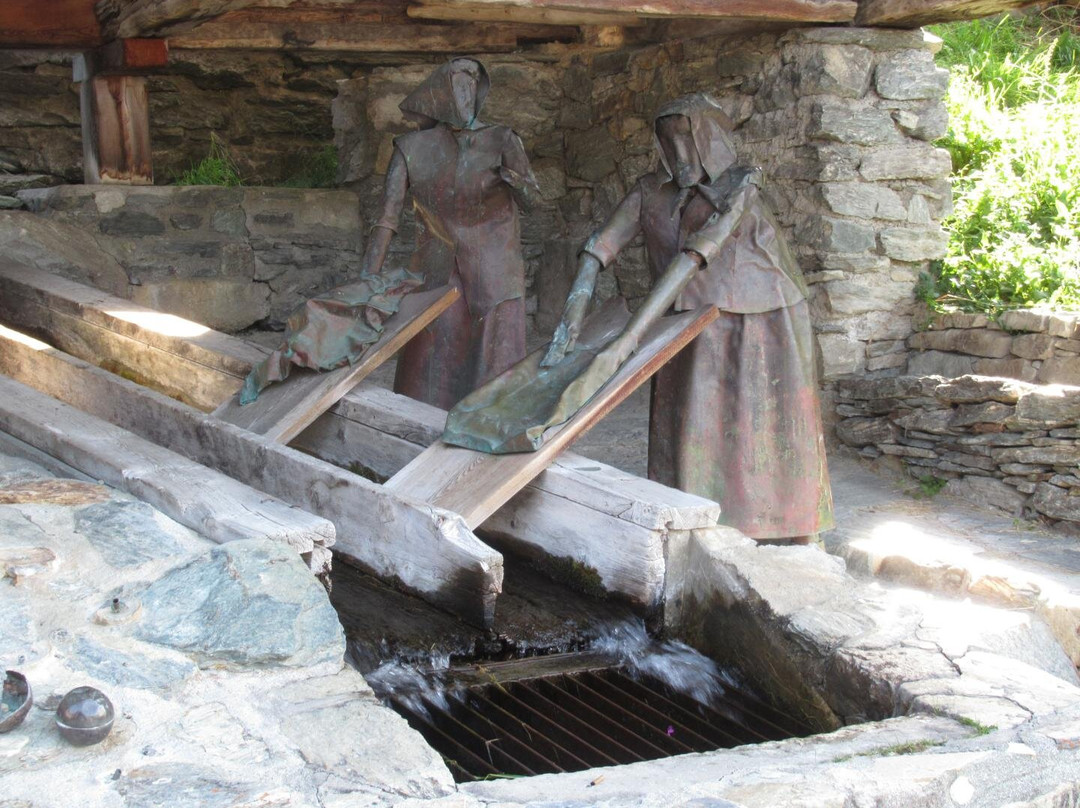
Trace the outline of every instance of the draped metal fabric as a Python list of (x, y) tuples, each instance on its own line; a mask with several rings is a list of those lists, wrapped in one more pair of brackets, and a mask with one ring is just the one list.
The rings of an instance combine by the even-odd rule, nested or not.
[(425, 289), (451, 283), (463, 293), (457, 302), (411, 342), (399, 359), (394, 390), (445, 409), (525, 356), (524, 263), (521, 251), (518, 208), (529, 204), (537, 189), (522, 143), (510, 127), (486, 124), (476, 118), (489, 86), (486, 70), (477, 61), (478, 76), (471, 116), (464, 114), (454, 96), (453, 76), (463, 60), (452, 60), (439, 68), (400, 104), (402, 110), (422, 119), (427, 128), (396, 137), (383, 203), (383, 214), (375, 225), (396, 231), (407, 192), (411, 195), (418, 222), (417, 245), (409, 267), (424, 277)]
[(310, 299), (288, 318), (285, 343), (254, 368), (245, 379), (240, 396), (240, 404), (250, 404), (271, 383), (285, 380), (293, 365), (318, 370), (331, 370), (357, 361), (371, 344), (379, 339), (386, 319), (398, 310), (402, 297), (421, 286), (421, 280), (410, 273), (400, 270), (380, 275), (367, 275), (354, 283), (334, 288), (323, 295)]

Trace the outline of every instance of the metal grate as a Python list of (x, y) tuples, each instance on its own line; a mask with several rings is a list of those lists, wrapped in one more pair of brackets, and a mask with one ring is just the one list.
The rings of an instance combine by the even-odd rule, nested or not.
[(599, 766), (615, 765), (811, 734), (814, 730), (779, 712), (748, 691), (727, 686), (723, 695), (708, 705), (674, 691), (656, 679), (631, 676), (622, 668), (602, 668), (464, 686), (445, 692), (445, 701), (424, 695), (414, 699), (390, 698), (391, 705), (442, 754), (458, 782), (502, 775), (525, 775), (576, 771)]

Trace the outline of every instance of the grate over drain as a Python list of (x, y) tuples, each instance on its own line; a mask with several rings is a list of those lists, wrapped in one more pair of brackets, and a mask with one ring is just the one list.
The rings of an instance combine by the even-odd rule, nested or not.
[(678, 692), (657, 679), (617, 667), (591, 668), (538, 676), (495, 675), (485, 668), (489, 683), (462, 683), (445, 691), (390, 696), (390, 703), (444, 758), (458, 782), (491, 777), (577, 771), (593, 767), (615, 765), (812, 734), (814, 730), (781, 713), (744, 688), (725, 684), (723, 693), (706, 704)]

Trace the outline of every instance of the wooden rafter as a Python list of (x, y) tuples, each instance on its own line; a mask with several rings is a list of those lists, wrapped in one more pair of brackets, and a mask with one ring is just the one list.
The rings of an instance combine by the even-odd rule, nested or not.
[(571, 11), (559, 9), (503, 4), (499, 5), (474, 5), (451, 1), (445, 2), (438, 0), (420, 0), (408, 6), (407, 13), (410, 18), (433, 20), (492, 23), (496, 22), (559, 25), (641, 26), (645, 24), (645, 20), (637, 15), (605, 12)]
[(253, 5), (257, 0), (98, 0), (95, 9), (105, 39), (154, 36), (183, 30), (227, 12)]
[(40, 0), (3, 0), (0, 4), (0, 47), (57, 47), (70, 48), (93, 47), (102, 42), (99, 24), (94, 12), (94, 0), (53, 0), (47, 3)]
[[(854, 19), (857, 6), (856, 0), (417, 0), (416, 7), (438, 7), (489, 12), (510, 9), (520, 13), (535, 14), (539, 12), (558, 13), (560, 20), (570, 24), (578, 14), (578, 24), (597, 24), (597, 18), (607, 14), (648, 19), (695, 19), (712, 20), (733, 18), (807, 22), (848, 22)], [(411, 11), (414, 16), (421, 12)]]
[(859, 25), (914, 28), (937, 23), (973, 19), (1012, 10), (1033, 4), (1032, 0), (861, 0), (856, 20)]

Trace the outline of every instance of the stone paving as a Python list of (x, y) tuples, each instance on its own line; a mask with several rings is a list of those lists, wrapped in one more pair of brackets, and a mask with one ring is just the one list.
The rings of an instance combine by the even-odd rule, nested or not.
[[(727, 610), (747, 606), (756, 625), (795, 667), (792, 686), (809, 691), (846, 726), (823, 735), (573, 774), (454, 785), (440, 759), (396, 714), (378, 704), (360, 675), (343, 665), (343, 638), (327, 599), (299, 560), (268, 541), (215, 545), (122, 494), (90, 482), (60, 480), (26, 460), (0, 457), (0, 613), (0, 664), (26, 673), (40, 705), (22, 726), (0, 738), (0, 808), (219, 806), (549, 806), (972, 806), (1062, 808), (1080, 801), (1080, 684), (1074, 668), (1078, 541), (953, 501), (946, 492), (923, 500), (918, 485), (875, 476), (853, 459), (837, 456), (832, 465), (840, 528), (823, 537), (831, 555), (816, 547), (762, 547), (722, 527), (670, 537), (669, 594)], [(117, 704), (118, 724), (105, 744), (79, 749), (60, 740), (47, 709), (61, 692), (84, 682), (105, 689)], [(582, 441), (579, 451), (640, 472), (645, 394), (640, 392)], [(114, 596), (128, 607), (119, 614), (109, 608)]]

